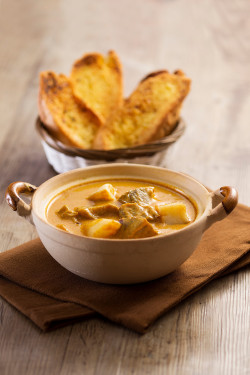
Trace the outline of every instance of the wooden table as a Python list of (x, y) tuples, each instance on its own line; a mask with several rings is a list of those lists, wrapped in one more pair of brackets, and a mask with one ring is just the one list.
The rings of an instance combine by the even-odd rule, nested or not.
[[(26, 0), (1, 0), (0, 5), (0, 91), (1, 203), (0, 244), (2, 252), (37, 236), (35, 229), (10, 210), (4, 200), (4, 192), (8, 184), (17, 180), (26, 181), (38, 185), (55, 174), (47, 162), (34, 127), (37, 109), (38, 75), (40, 71), (49, 69), (68, 74), (73, 61), (88, 51), (99, 51), (104, 53), (111, 48), (117, 51), (124, 65), (125, 91), (127, 95), (143, 76), (152, 71), (166, 68), (172, 71), (180, 67), (192, 80), (192, 90), (183, 108), (182, 114), (187, 123), (187, 129), (183, 137), (170, 149), (166, 159), (166, 167), (188, 173), (213, 189), (226, 185), (236, 186), (239, 192), (240, 202), (250, 205), (250, 94), (249, 1), (217, 0), (168, 0), (105, 0), (101, 1), (81, 0), (46, 0), (42, 1)], [(3, 300), (0, 301), (0, 375), (29, 374), (186, 374), (241, 374), (250, 374), (249, 347), (250, 313), (249, 268), (213, 282), (175, 308), (154, 324), (147, 334), (141, 336), (101, 319), (94, 319), (63, 328), (45, 335), (28, 320)]]

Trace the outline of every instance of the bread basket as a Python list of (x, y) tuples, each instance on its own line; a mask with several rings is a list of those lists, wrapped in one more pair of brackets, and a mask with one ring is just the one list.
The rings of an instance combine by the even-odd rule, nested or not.
[(176, 125), (176, 126), (170, 134), (156, 141), (149, 143), (129, 148), (109, 150), (96, 150), (92, 149), (86, 150), (64, 144), (54, 137), (38, 117), (36, 121), (36, 128), (41, 139), (41, 142), (48, 161), (55, 171), (59, 173), (63, 173), (73, 169), (102, 164), (109, 162), (116, 163), (133, 163), (160, 166), (164, 166), (165, 157), (168, 147), (178, 139), (183, 133), (186, 127), (183, 119), (181, 118)]

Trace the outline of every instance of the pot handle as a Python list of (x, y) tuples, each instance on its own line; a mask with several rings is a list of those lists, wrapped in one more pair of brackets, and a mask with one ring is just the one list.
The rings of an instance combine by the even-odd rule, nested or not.
[(25, 182), (23, 182), (17, 181), (19, 182), (14, 182), (9, 185), (6, 191), (5, 197), (8, 204), (12, 209), (13, 211), (17, 211), (18, 215), (23, 217), (33, 224), (32, 216), (31, 215), (32, 205), (31, 203), (29, 204), (24, 201), (20, 196), (20, 194), (25, 194), (30, 195), (32, 196), (37, 189), (37, 187)]
[(236, 189), (232, 187), (228, 186), (224, 186), (215, 191), (211, 193), (212, 195), (212, 200), (213, 208), (209, 216), (207, 217), (206, 228), (210, 227), (214, 222), (219, 221), (223, 219), (231, 213), (237, 205), (238, 201), (238, 193)]

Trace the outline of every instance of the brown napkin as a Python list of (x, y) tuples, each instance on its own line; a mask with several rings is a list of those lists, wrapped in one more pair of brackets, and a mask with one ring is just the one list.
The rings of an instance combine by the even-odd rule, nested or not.
[(204, 235), (200, 244), (193, 254), (181, 267), (171, 274), (157, 280), (146, 283), (128, 286), (114, 285), (107, 285), (89, 281), (81, 278), (64, 269), (47, 253), (39, 239), (34, 240), (13, 249), (0, 254), (0, 295), (30, 319), (44, 331), (81, 320), (97, 313), (108, 319), (138, 332), (142, 333), (159, 317), (185, 298), (199, 289), (213, 279), (225, 274), (236, 270), (250, 264), (250, 208), (239, 204), (236, 209), (224, 220), (213, 225)]

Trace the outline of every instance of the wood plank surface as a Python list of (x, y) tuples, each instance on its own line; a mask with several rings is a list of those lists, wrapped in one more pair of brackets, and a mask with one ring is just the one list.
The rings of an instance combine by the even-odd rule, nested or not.
[[(240, 202), (250, 205), (250, 64), (250, 25), (249, 21), (250, 5), (249, 0), (126, 0), (122, 1), (108, 0), (99, 1), (83, 0), (46, 0), (42, 1), (26, 0), (0, 0), (0, 7), (0, 186), (1, 194), (0, 251), (4, 251), (38, 236), (35, 229), (11, 211), (4, 201), (4, 192), (9, 183), (19, 180), (38, 185), (56, 174), (47, 162), (34, 125), (37, 114), (38, 73), (48, 69), (68, 74), (73, 61), (88, 51), (105, 52), (110, 49), (116, 50), (124, 65), (125, 93), (129, 94), (143, 76), (152, 71), (166, 68), (171, 71), (181, 68), (192, 80), (192, 90), (183, 107), (182, 114), (187, 123), (187, 130), (180, 140), (170, 148), (165, 160), (165, 167), (187, 173), (213, 189), (226, 185), (236, 186), (239, 192)], [(147, 334), (141, 336), (130, 331), (114, 325), (103, 319), (93, 319), (44, 334), (29, 321), (4, 301), (0, 299), (0, 375), (81, 374), (116, 374), (163, 374), (194, 375), (219, 374), (246, 375), (250, 373), (249, 347), (250, 319), (250, 274), (248, 268), (212, 283), (176, 307), (154, 324)]]

